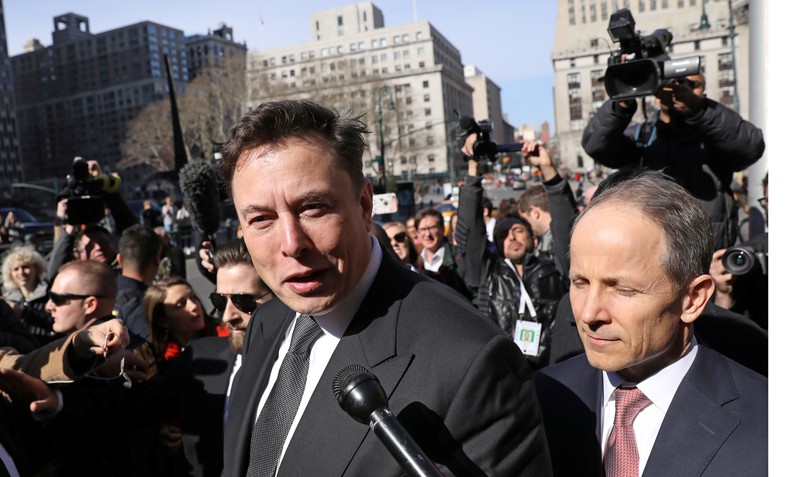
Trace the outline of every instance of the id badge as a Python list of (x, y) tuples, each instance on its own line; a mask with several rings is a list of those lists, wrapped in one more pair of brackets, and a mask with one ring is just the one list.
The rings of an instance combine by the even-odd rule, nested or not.
[(514, 337), (514, 341), (523, 353), (524, 355), (531, 356), (538, 356), (541, 336), (542, 324), (535, 322), (523, 320), (517, 320)]

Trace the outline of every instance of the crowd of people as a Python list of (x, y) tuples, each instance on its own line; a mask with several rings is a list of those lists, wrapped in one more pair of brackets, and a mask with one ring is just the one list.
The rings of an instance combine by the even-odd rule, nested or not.
[(169, 196), (160, 210), (148, 202), (138, 218), (111, 192), (106, 198), (115, 228), (92, 224), (71, 225), (60, 204), (61, 231), (48, 258), (29, 247), (16, 247), (2, 259), (3, 297), (0, 306), (0, 468), (10, 475), (290, 475), (400, 475), (407, 470), (387, 452), (384, 441), (332, 392), (343, 372), (357, 367), (380, 383), (394, 415), (425, 454), (421, 457), (448, 475), (765, 475), (767, 467), (767, 331), (766, 266), (734, 276), (723, 262), (724, 251), (742, 241), (731, 188), (732, 174), (756, 162), (765, 148), (760, 130), (702, 94), (702, 76), (658, 93), (661, 113), (644, 148), (629, 136), (635, 103), (609, 101), (593, 119), (584, 136), (584, 147), (597, 161), (620, 170), (577, 197), (542, 144), (524, 141), (521, 154), (543, 181), (496, 208), (483, 191), (479, 164), (472, 156), (475, 134), (467, 137), (462, 149), (469, 163), (456, 214), (448, 223), (438, 210), (425, 207), (407, 220), (376, 224), (372, 214), (372, 187), (361, 171), (367, 129), (362, 120), (308, 100), (272, 101), (250, 110), (232, 130), (220, 166), (241, 222), (240, 236), (224, 244), (198, 243), (197, 263), (204, 277), (214, 284), (211, 315), (186, 277), (182, 250), (172, 235), (184, 216)]

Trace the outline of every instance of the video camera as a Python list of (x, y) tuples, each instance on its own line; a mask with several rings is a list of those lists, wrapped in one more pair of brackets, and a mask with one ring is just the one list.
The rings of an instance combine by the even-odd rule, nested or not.
[(73, 161), (72, 173), (66, 176), (67, 183), (64, 194), (67, 198), (67, 223), (71, 225), (81, 225), (98, 223), (105, 217), (105, 204), (102, 196), (103, 192), (110, 193), (117, 192), (121, 182), (121, 178), (111, 175), (102, 174), (96, 177), (90, 175), (88, 162), (78, 155)]
[(744, 275), (751, 271), (757, 262), (760, 265), (762, 274), (767, 275), (768, 245), (767, 234), (762, 234), (754, 239), (734, 247), (728, 248), (722, 257), (722, 263), (726, 271), (734, 275)]
[[(475, 121), (474, 117), (461, 117), (459, 125), (462, 130), (462, 138), (471, 134), (476, 133), (478, 137), (477, 141), (473, 144), (473, 156), (474, 160), (479, 161), (484, 160), (489, 162), (493, 162), (499, 152), (517, 152), (521, 151), (522, 143), (502, 144), (499, 145), (494, 142), (492, 137), (493, 125), (490, 120)], [(463, 159), (468, 160), (467, 156)]]
[(700, 56), (671, 60), (667, 52), (673, 37), (667, 29), (657, 29), (651, 35), (643, 36), (635, 30), (635, 22), (630, 10), (623, 8), (612, 14), (609, 20), (608, 32), (614, 42), (620, 44), (619, 49), (609, 58), (604, 80), (605, 89), (611, 99), (618, 100), (628, 99), (657, 94), (662, 81), (700, 74)]

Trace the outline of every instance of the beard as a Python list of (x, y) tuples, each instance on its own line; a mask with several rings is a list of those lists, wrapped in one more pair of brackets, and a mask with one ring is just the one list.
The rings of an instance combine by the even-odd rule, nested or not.
[(244, 331), (244, 328), (240, 328), (234, 327), (229, 324), (225, 326), (228, 328), (229, 336), (229, 343), (234, 353), (238, 354), (242, 354), (243, 347), (244, 335), (239, 333), (234, 333), (233, 330), (240, 330)]

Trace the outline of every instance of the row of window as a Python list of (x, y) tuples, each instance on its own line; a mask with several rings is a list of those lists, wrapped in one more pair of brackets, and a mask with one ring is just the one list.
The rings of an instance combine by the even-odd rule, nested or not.
[[(599, 13), (596, 0), (589, 3), (589, 22), (593, 23), (599, 21), (603, 22), (607, 21), (611, 13), (615, 12), (621, 8), (631, 9), (631, 0), (601, 0)], [(655, 11), (659, 9), (665, 10), (670, 8), (670, 0), (637, 0), (638, 12)], [(568, 5), (568, 15), (569, 25), (575, 26), (577, 22), (575, 0), (569, 0)], [(677, 8), (684, 8), (687, 4), (691, 7), (697, 6), (699, 0), (671, 0), (676, 4)], [(583, 0), (581, 0), (580, 4), (578, 8), (582, 24), (587, 24), (587, 15), (586, 6)]]
[[(345, 45), (336, 45), (327, 47), (319, 49), (319, 57), (326, 57), (345, 54)], [(350, 52), (364, 51), (366, 48), (366, 41), (350, 42), (348, 50)], [(370, 45), (372, 49), (387, 47), (388, 43), (386, 38), (376, 38), (371, 40)], [(410, 42), (410, 34), (394, 35), (393, 42), (394, 45)], [(280, 64), (287, 64), (296, 62), (297, 56), (294, 52), (280, 57)], [(308, 50), (300, 53), (299, 57), (301, 61), (313, 59), (316, 57), (316, 50)], [(264, 61), (264, 66), (276, 66), (278, 62), (278, 57), (272, 57)], [(423, 33), (419, 30), (416, 34), (416, 41), (421, 41)], [(425, 52), (420, 52), (418, 48), (418, 54), (422, 54)]]

